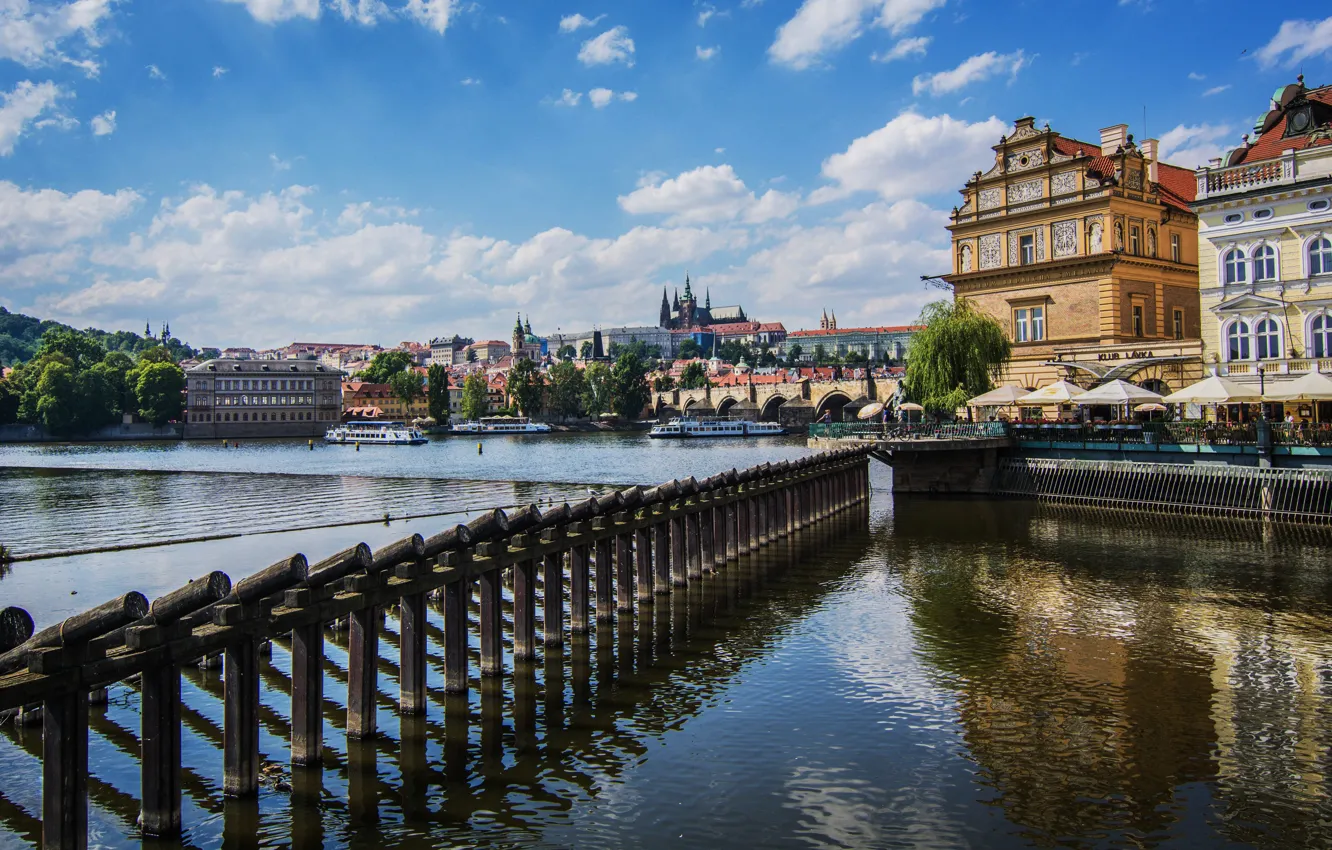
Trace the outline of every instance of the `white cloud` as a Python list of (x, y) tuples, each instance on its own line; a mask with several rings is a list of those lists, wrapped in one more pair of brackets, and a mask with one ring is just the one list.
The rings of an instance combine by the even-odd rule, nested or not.
[(1203, 97), (1213, 96), (1224, 92), (1228, 90), (1232, 87), (1231, 84), (1224, 84), (1207, 89), (1202, 94)]
[(599, 15), (595, 18), (588, 18), (580, 13), (576, 13), (561, 18), (559, 25), (559, 31), (563, 33), (570, 33), (582, 28), (594, 26), (606, 17), (605, 15)]
[(452, 17), (459, 9), (458, 0), (409, 0), (404, 10), (406, 14), (421, 24), (441, 35), (445, 33), (451, 21)]
[(594, 88), (588, 92), (589, 101), (593, 107), (598, 109), (603, 108), (611, 103), (614, 93), (612, 90), (604, 88)]
[(229, 69), (223, 66), (214, 65), (211, 73), (214, 78), (220, 78), (229, 72)]
[(779, 28), (776, 39), (768, 50), (771, 61), (798, 69), (804, 69), (820, 63), (825, 55), (844, 46), (862, 35), (867, 23), (886, 30), (895, 36), (900, 35), (918, 22), (931, 11), (944, 5), (946, 0), (805, 0), (794, 16)]
[(226, 2), (242, 4), (257, 21), (268, 24), (272, 24), (297, 18), (316, 20), (320, 14), (320, 0), (223, 0)]
[(116, 110), (107, 110), (107, 111), (92, 118), (90, 123), (94, 136), (103, 136), (113, 134), (116, 128)]
[(166, 285), (161, 281), (150, 278), (144, 278), (139, 280), (113, 281), (99, 280), (88, 287), (61, 297), (49, 297), (38, 300), (46, 313), (54, 312), (64, 316), (84, 316), (93, 315), (108, 307), (130, 305), (138, 306), (152, 303), (166, 291)]
[(808, 197), (812, 204), (840, 199), (859, 191), (873, 191), (890, 201), (942, 191), (953, 192), (977, 169), (987, 167), (993, 160), (992, 144), (1009, 129), (1006, 123), (994, 117), (982, 122), (971, 123), (946, 115), (926, 116), (909, 110), (894, 118), (883, 127), (853, 141), (845, 152), (829, 156), (822, 165), (822, 175), (836, 184), (817, 189)]
[(1281, 64), (1291, 67), (1307, 59), (1322, 55), (1332, 55), (1332, 16), (1320, 21), (1290, 20), (1284, 21), (1272, 39), (1256, 52), (1255, 56), (1263, 68)]
[(150, 78), (154, 79), (163, 80), (167, 79), (166, 75), (160, 69), (156, 64), (150, 64), (146, 66)]
[(902, 59), (920, 57), (925, 55), (932, 38), (927, 36), (906, 38), (898, 41), (886, 52), (872, 54), (871, 59), (878, 62), (889, 62)]
[(622, 62), (632, 67), (634, 63), (635, 43), (629, 36), (627, 27), (621, 25), (613, 28), (592, 39), (585, 41), (578, 54), (578, 59), (585, 65), (589, 66)]
[(36, 67), (56, 63), (68, 63), (81, 68), (90, 76), (96, 76), (98, 69), (97, 63), (87, 58), (72, 58), (62, 50), (61, 44), (77, 38), (85, 54), (101, 45), (97, 27), (110, 16), (113, 0), (73, 0), (69, 2), (44, 2), (40, 0), (1, 0), (0, 5), (0, 59), (9, 59), (27, 67)]
[(1187, 76), (1189, 80), (1197, 81), (1201, 81), (1206, 79), (1206, 75), (1196, 72), (1190, 72)]
[(717, 154), (724, 154), (726, 149), (723, 147), (716, 147), (713, 151)]
[(391, 18), (394, 14), (382, 0), (332, 0), (332, 5), (346, 21), (353, 21), (364, 26), (375, 26), (379, 20)]
[[(0, 92), (0, 156), (11, 155), (17, 141), (25, 132), (30, 124), (38, 128), (54, 126), (66, 129), (78, 123), (58, 112), (57, 104), (59, 99), (67, 95), (66, 91), (50, 81), (35, 84), (26, 80), (18, 83), (11, 92)], [(42, 115), (50, 113), (53, 117), (45, 120), (39, 120)]]
[(1007, 74), (1012, 78), (1030, 62), (1021, 49), (1008, 54), (1000, 54), (992, 51), (970, 57), (954, 69), (915, 77), (912, 83), (913, 94), (928, 93), (935, 96), (960, 90), (968, 85), (1001, 74)]
[(640, 180), (637, 190), (618, 198), (621, 208), (633, 215), (666, 215), (668, 224), (717, 222), (735, 220), (757, 223), (789, 216), (798, 206), (798, 196), (770, 190), (758, 199), (727, 163), (719, 166), (702, 166), (669, 179), (662, 179), (660, 174), (650, 175), (646, 181)]
[(621, 100), (627, 102), (632, 102), (637, 100), (638, 96), (637, 92), (631, 91), (625, 91), (620, 93), (616, 96)]
[(283, 160), (275, 153), (270, 153), (269, 158), (274, 170), (277, 171), (287, 171), (291, 169), (293, 162), (289, 160)]
[(1161, 160), (1184, 168), (1195, 168), (1207, 164), (1210, 159), (1223, 156), (1228, 148), (1218, 143), (1231, 135), (1232, 131), (1228, 125), (1204, 124), (1189, 126), (1180, 124), (1161, 136), (1159, 154)]
[(561, 96), (553, 101), (556, 106), (576, 107), (582, 99), (582, 94), (566, 88), (562, 92)]
[(127, 215), (138, 205), (141, 199), (138, 193), (127, 189), (110, 194), (89, 190), (68, 194), (52, 189), (27, 191), (9, 181), (0, 181), (0, 250), (32, 251), (54, 248), (101, 234), (108, 224)]
[(704, 3), (697, 16), (697, 23), (699, 27), (705, 27), (709, 20), (718, 14), (718, 10), (712, 4)]
[(477, 78), (468, 77), (460, 81), (460, 84), (464, 86), (471, 86), (480, 85), (482, 81)]
[(705, 47), (701, 46), (696, 46), (696, 57), (700, 60), (706, 61), (715, 57), (721, 50), (720, 46), (715, 46)]

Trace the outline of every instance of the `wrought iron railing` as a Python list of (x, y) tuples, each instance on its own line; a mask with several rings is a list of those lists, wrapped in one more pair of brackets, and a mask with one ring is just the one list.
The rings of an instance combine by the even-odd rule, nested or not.
[(843, 423), (814, 423), (809, 426), (809, 436), (832, 438), (854, 437), (875, 438), (890, 440), (928, 439), (978, 439), (1009, 436), (1008, 424), (1002, 422), (908, 423), (847, 422)]

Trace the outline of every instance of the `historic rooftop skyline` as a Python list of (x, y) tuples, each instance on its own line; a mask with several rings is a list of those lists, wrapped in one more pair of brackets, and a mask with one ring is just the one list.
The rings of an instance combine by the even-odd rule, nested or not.
[[(1166, 159), (1190, 167), (1239, 143), (1273, 90), (1302, 71), (1311, 85), (1332, 81), (1332, 17), (1314, 0), (1281, 4), (1284, 20), (1225, 14), (1225, 4), (1132, 2), (1058, 8), (952, 0), (750, 0), (641, 5), (461, 3), (450, 0), (74, 0), (8, 0), (0, 12), (0, 305), (73, 324), (138, 330), (145, 317), (170, 316), (176, 334), (198, 345), (281, 345), (294, 338), (427, 339), (445, 332), (493, 337), (519, 309), (546, 329), (654, 322), (662, 286), (677, 287), (689, 268), (697, 288), (791, 330), (813, 326), (823, 306), (834, 306), (845, 326), (907, 324), (930, 297), (918, 276), (948, 271), (947, 212), (968, 175), (992, 161), (991, 147), (1025, 113), (1073, 138), (1096, 138), (1099, 127), (1125, 122), (1139, 138), (1160, 137)], [(1126, 77), (1131, 42), (1136, 86), (1108, 85)]]

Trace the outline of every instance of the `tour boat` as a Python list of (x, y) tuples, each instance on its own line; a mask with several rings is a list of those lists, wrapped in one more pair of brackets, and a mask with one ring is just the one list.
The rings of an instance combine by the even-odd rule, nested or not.
[(417, 428), (402, 422), (369, 420), (371, 421), (354, 421), (332, 427), (325, 433), (325, 442), (333, 444), (400, 445), (414, 445), (428, 442), (428, 438)]
[(699, 417), (679, 417), (670, 419), (667, 423), (654, 426), (649, 433), (650, 438), (744, 437), (784, 435), (786, 431), (780, 424), (769, 422), (753, 422), (721, 418)]
[(531, 422), (527, 417), (515, 417), (500, 416), (496, 417), (485, 417), (477, 421), (467, 420), (451, 424), (451, 432), (457, 434), (524, 434), (547, 433), (552, 430), (549, 424)]

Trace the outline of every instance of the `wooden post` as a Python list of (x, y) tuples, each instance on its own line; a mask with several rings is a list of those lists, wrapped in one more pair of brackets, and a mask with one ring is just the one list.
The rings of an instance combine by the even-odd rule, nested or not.
[(513, 617), (514, 639), (514, 660), (533, 660), (536, 656), (536, 638), (535, 619), (536, 599), (535, 595), (536, 573), (536, 561), (527, 560), (514, 564), (514, 602)]
[[(628, 614), (632, 620), (635, 590), (634, 584), (633, 539), (633, 532), (626, 531), (617, 535), (615, 539), (616, 599), (618, 611)], [(617, 517), (617, 522), (628, 523), (632, 515), (622, 514)]]
[(745, 485), (736, 503), (737, 523), (737, 555), (747, 554), (750, 550), (750, 535), (749, 531), (750, 515), (750, 500), (748, 492), (749, 485)]
[(702, 573), (701, 564), (702, 560), (700, 518), (699, 512), (696, 510), (686, 515), (686, 543), (687, 547), (686, 568), (686, 580), (696, 580), (701, 579)]
[(571, 631), (575, 634), (586, 634), (589, 629), (589, 589), (590, 579), (588, 559), (589, 548), (585, 543), (572, 547), (570, 558)]
[(770, 540), (771, 513), (770, 494), (766, 491), (755, 496), (756, 510), (758, 520), (756, 524), (757, 544), (760, 547), (766, 546)]
[(141, 803), (139, 826), (145, 835), (161, 838), (178, 836), (182, 828), (181, 763), (181, 687), (179, 666), (169, 663), (144, 669), (141, 678)]
[(796, 528), (795, 522), (796, 518), (795, 508), (796, 486), (793, 482), (788, 482), (787, 486), (783, 488), (783, 515), (784, 519), (783, 536), (789, 537), (793, 534)]
[[(737, 543), (739, 537), (738, 528), (738, 513), (737, 502), (729, 500), (724, 507), (725, 515), (724, 521), (726, 529), (724, 554), (727, 561), (737, 560), (738, 553)], [(734, 497), (734, 489), (728, 495)]]
[(503, 675), (502, 614), (502, 570), (493, 568), (480, 575), (480, 633), (481, 655), (480, 659), (481, 673), (482, 677), (499, 676)]
[(613, 581), (612, 538), (602, 538), (595, 542), (596, 621), (605, 622), (614, 620), (614, 606), (612, 601)]
[(712, 523), (713, 531), (714, 561), (714, 570), (725, 565), (727, 558), (727, 513), (725, 501), (727, 494), (724, 489), (715, 494), (714, 499)]
[(87, 847), (88, 815), (88, 733), (89, 705), (87, 688), (77, 687), (74, 692), (45, 700), (43, 704), (42, 771), (42, 842), (44, 848), (66, 850), (83, 850)]
[(230, 797), (246, 797), (256, 794), (258, 789), (259, 681), (257, 640), (248, 637), (224, 648), (224, 768), (223, 787), (224, 795)]
[(654, 594), (668, 594), (671, 588), (669, 567), (670, 561), (670, 525), (665, 518), (666, 509), (654, 509), (654, 516), (662, 518), (653, 527)]
[(426, 710), (426, 629), (427, 623), (425, 593), (418, 593), (400, 597), (400, 683), (399, 710), (402, 715), (424, 714)]
[(749, 534), (749, 551), (753, 552), (758, 550), (764, 541), (762, 535), (764, 516), (761, 505), (761, 497), (756, 493), (751, 493), (747, 499), (747, 522)]
[(687, 551), (686, 544), (686, 523), (684, 517), (681, 513), (675, 513), (671, 519), (671, 581), (674, 586), (683, 586), (687, 584), (685, 560)]
[(346, 728), (348, 738), (359, 739), (373, 737), (377, 730), (377, 682), (379, 621), (377, 605), (350, 612), (348, 684), (348, 698)]
[(653, 581), (651, 547), (651, 535), (648, 528), (640, 528), (635, 531), (634, 547), (637, 584), (637, 597), (640, 603), (650, 601), (653, 596)]
[(704, 505), (699, 515), (699, 528), (701, 553), (700, 576), (704, 572), (710, 573), (715, 571), (715, 547), (714, 538), (713, 509), (710, 501)]
[(445, 667), (446, 671), (445, 689), (448, 694), (465, 694), (468, 689), (468, 614), (472, 593), (471, 581), (465, 579), (444, 584)]
[[(548, 647), (561, 647), (563, 643), (563, 595), (564, 591), (563, 574), (564, 552), (553, 552), (545, 555), (544, 562), (543, 589), (543, 642)], [(547, 653), (548, 659), (553, 653)], [(553, 654), (559, 656), (559, 652)]]
[(318, 622), (292, 629), (291, 761), (293, 765), (316, 766), (322, 762), (323, 706), (324, 675), (323, 671), (324, 651), (324, 623)]

